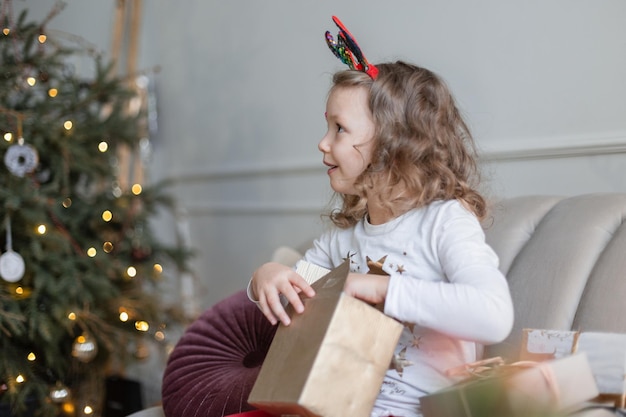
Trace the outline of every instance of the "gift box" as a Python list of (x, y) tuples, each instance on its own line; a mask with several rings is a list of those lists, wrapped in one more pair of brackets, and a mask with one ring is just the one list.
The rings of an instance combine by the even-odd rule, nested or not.
[(594, 332), (581, 332), (576, 349), (579, 352), (585, 352), (588, 356), (599, 391), (605, 399), (611, 398), (621, 408), (625, 407), (626, 387), (626, 334)]
[(345, 262), (312, 285), (317, 294), (312, 298), (303, 298), (305, 308), (303, 314), (295, 314), (291, 306), (286, 306), (292, 322), (288, 327), (280, 324), (248, 399), (251, 405), (274, 415), (296, 415), (306, 417), (320, 416), (327, 417), (368, 417), (378, 394), (385, 374), (388, 369), (403, 326), (398, 322), (366, 303), (344, 293), (343, 289), (349, 270), (349, 263)]
[(603, 401), (613, 402), (619, 407), (624, 407), (626, 402), (626, 334), (598, 332), (587, 332), (535, 329), (523, 329), (522, 348), (520, 354), (520, 360), (543, 360), (547, 358), (559, 358), (577, 352), (585, 352), (588, 358), (599, 391), (602, 395), (599, 399)]
[(526, 417), (536, 415), (549, 415), (575, 409), (585, 402), (596, 397), (598, 390), (587, 357), (583, 352), (559, 359), (540, 362), (522, 362), (498, 367), (484, 376), (477, 376), (421, 398), (420, 402), (422, 414), (426, 417)]
[(561, 358), (570, 355), (575, 349), (580, 332), (575, 331), (540, 329), (527, 329), (523, 329), (522, 340), (522, 344), (519, 357), (520, 360), (541, 361)]

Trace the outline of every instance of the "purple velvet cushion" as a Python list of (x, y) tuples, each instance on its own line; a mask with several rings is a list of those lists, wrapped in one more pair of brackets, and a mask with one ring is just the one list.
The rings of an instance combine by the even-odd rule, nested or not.
[(249, 301), (245, 291), (240, 291), (221, 301), (205, 311), (201, 316), (190, 325), (174, 349), (168, 361), (163, 378), (162, 397), (165, 414), (170, 417), (220, 417), (254, 409), (246, 402), (277, 328), (269, 323), (254, 303)]

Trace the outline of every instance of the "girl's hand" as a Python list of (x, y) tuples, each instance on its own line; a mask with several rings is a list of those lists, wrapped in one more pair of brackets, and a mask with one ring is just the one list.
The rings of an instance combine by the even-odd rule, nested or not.
[(384, 303), (386, 296), (390, 277), (385, 275), (360, 274), (354, 273), (350, 273), (347, 278), (344, 288), (344, 292), (349, 295), (369, 303), (374, 304)]
[(285, 310), (282, 304), (279, 295), (283, 294), (298, 314), (304, 312), (304, 306), (298, 294), (302, 292), (309, 297), (313, 297), (315, 293), (311, 286), (299, 275), (290, 267), (274, 262), (265, 263), (255, 271), (252, 276), (251, 287), (259, 303), (259, 306), (262, 312), (273, 326), (279, 321), (286, 325), (290, 325), (290, 319)]

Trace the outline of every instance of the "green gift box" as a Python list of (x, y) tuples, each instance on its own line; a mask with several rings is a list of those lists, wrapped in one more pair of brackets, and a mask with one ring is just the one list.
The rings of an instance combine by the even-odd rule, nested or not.
[(424, 417), (520, 417), (561, 415), (566, 412), (577, 409), (586, 402), (598, 396), (598, 390), (586, 354), (580, 353), (559, 359), (541, 362), (521, 362), (496, 368), (487, 376), (478, 376), (425, 396), (421, 398), (420, 404)]

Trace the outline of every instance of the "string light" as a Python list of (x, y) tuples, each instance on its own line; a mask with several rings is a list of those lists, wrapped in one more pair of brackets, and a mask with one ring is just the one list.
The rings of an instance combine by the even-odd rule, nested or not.
[(21, 384), (21, 383), (25, 382), (25, 379), (23, 375), (19, 374), (16, 378), (15, 380), (16, 382)]
[(33, 291), (28, 288), (29, 287), (25, 288), (21, 286), (16, 286), (18, 287), (15, 287), (14, 291), (17, 297), (17, 298), (21, 298), (21, 299), (29, 297), (32, 292)]
[(153, 267), (153, 271), (157, 274), (161, 274), (163, 272), (163, 268), (160, 264), (156, 263), (155, 263)]
[(134, 195), (140, 195), (142, 191), (142, 186), (139, 184), (134, 184), (131, 189)]
[(147, 332), (149, 329), (149, 324), (145, 321), (139, 321), (135, 322), (135, 327), (138, 331)]
[(27, 357), (28, 361), (31, 361), (32, 362), (36, 360), (36, 355), (32, 352), (30, 352)]
[(8, 28), (4, 28), (3, 30), (3, 34), (6, 36), (8, 36), (10, 32), (10, 29)]
[(4, 134), (4, 140), (8, 142), (11, 142), (13, 138), (13, 137), (12, 133), (8, 132)]
[(72, 321), (75, 321), (76, 319), (76, 314), (74, 312), (70, 312), (67, 316), (68, 319)]
[(84, 414), (85, 414), (89, 415), (93, 413), (93, 409), (90, 405), (86, 405), (83, 410)]
[(129, 314), (125, 311), (121, 311), (119, 315), (119, 318), (121, 322), (127, 322), (129, 319)]
[(155, 332), (154, 338), (158, 341), (163, 341), (165, 338), (165, 336), (164, 332), (160, 331)]
[(113, 216), (112, 217), (112, 212), (109, 210), (105, 210), (102, 214), (102, 219), (106, 222), (107, 222), (111, 221)]
[(71, 198), (68, 197), (63, 200), (62, 205), (64, 208), (68, 208), (72, 205), (72, 201)]
[(27, 82), (31, 87), (35, 85), (37, 81), (35, 77), (28, 77), (27, 80)]
[(68, 131), (72, 129), (73, 125), (72, 121), (68, 120), (63, 123), (64, 128)]
[(62, 406), (63, 411), (68, 415), (74, 415), (75, 408), (73, 403), (69, 402), (65, 402)]
[(44, 235), (46, 233), (47, 229), (46, 225), (42, 224), (41, 224), (37, 227), (37, 231), (40, 235)]
[(94, 247), (90, 247), (87, 251), (87, 255), (92, 258), (96, 256), (97, 252), (97, 251)]
[(48, 93), (49, 97), (54, 98), (58, 95), (58, 90), (55, 88), (50, 88), (48, 91)]
[(104, 141), (103, 141), (99, 143), (98, 148), (100, 152), (105, 153), (108, 149), (108, 143)]
[(40, 34), (38, 38), (38, 41), (42, 44), (46, 42), (47, 38), (48, 37), (44, 34)]
[(136, 276), (137, 272), (136, 268), (132, 266), (129, 266), (126, 271), (127, 275), (131, 278), (133, 278)]

